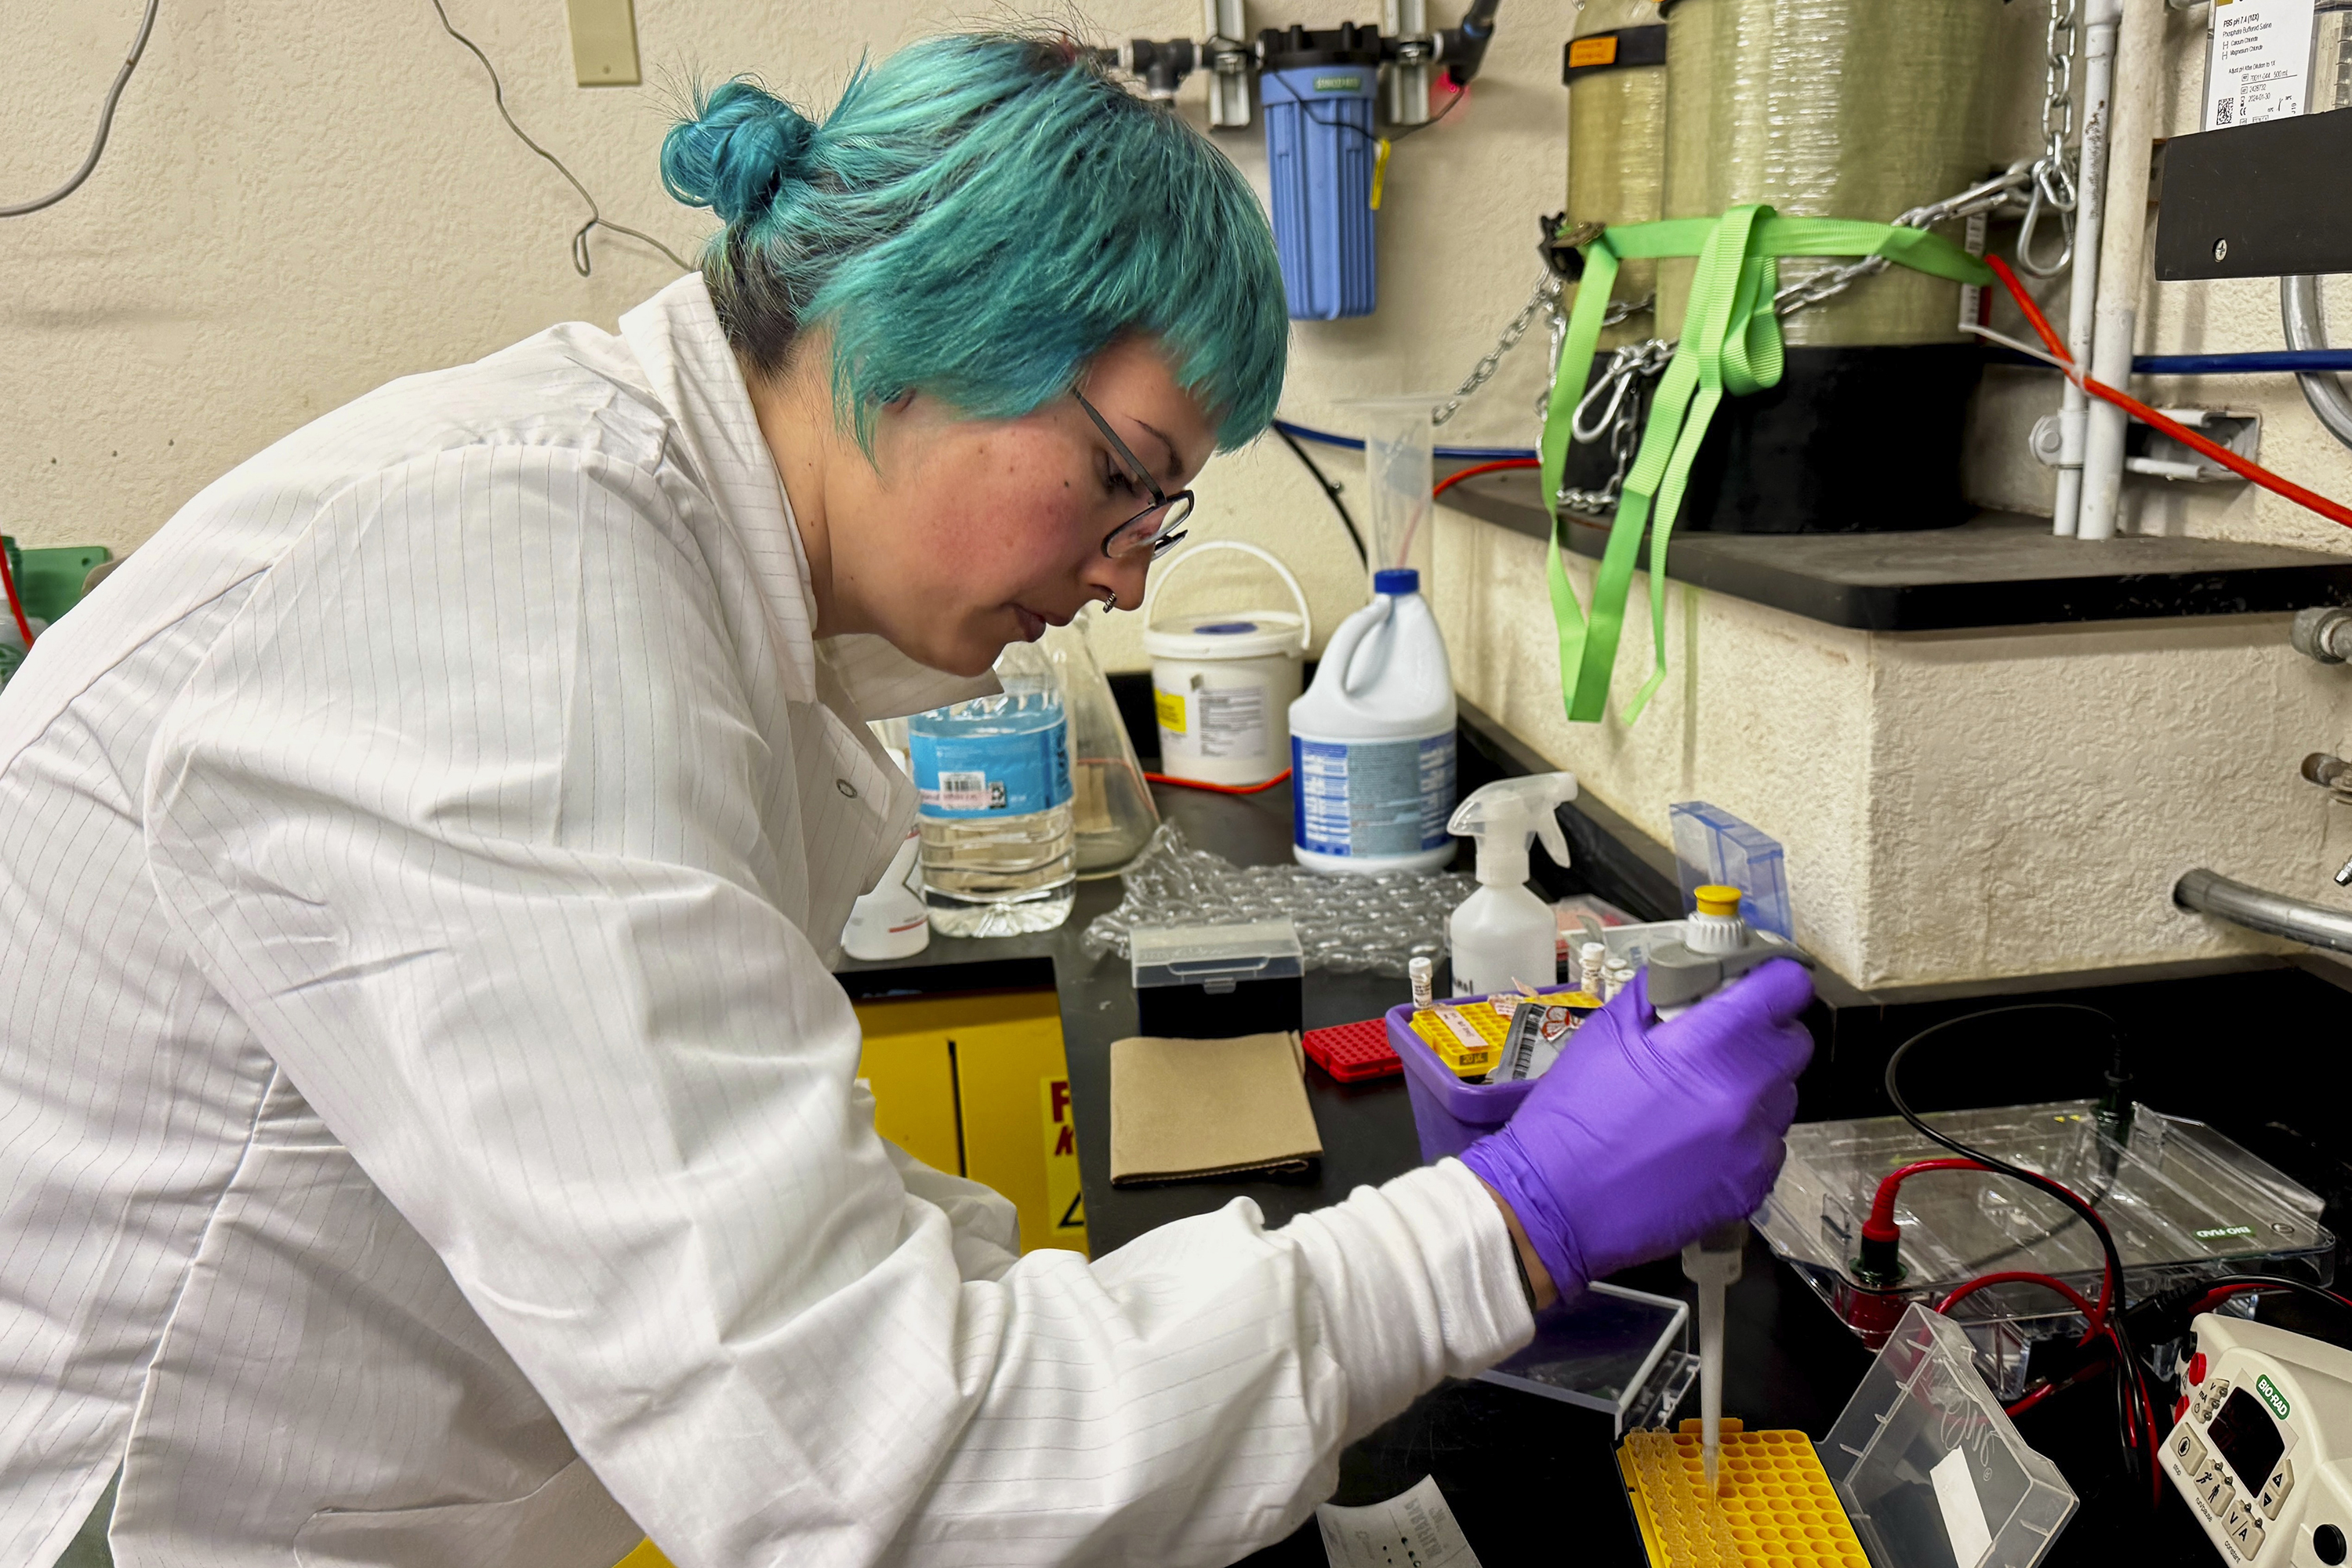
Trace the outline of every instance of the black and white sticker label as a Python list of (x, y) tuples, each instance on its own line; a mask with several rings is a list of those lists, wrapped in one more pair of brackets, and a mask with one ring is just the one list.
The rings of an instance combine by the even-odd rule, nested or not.
[(2306, 106), (2314, 34), (2315, 0), (2215, 0), (2211, 9), (2202, 131), (2222, 130), (2303, 113)]

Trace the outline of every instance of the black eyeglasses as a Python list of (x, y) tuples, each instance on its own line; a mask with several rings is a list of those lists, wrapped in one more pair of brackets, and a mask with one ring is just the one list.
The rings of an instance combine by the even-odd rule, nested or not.
[(1188, 488), (1171, 496), (1162, 491), (1145, 465), (1139, 461), (1097, 410), (1074, 388), (1072, 395), (1108, 443), (1115, 456), (1125, 465), (1130, 476), (1150, 493), (1152, 502), (1105, 535), (1101, 548), (1107, 558), (1128, 558), (1141, 554), (1159, 556), (1184, 537), (1181, 528), (1194, 508), (1195, 497)]

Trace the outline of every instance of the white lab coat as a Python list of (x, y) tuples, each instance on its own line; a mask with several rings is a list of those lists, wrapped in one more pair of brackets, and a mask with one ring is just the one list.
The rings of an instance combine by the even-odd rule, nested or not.
[(860, 722), (972, 691), (869, 638), (812, 639), (805, 559), (702, 282), (685, 278), (606, 332), (563, 325), (471, 366), (399, 381), (289, 437), (204, 491), (35, 649), (0, 710), (0, 1564), (48, 1564), (121, 1467), (111, 1542), (121, 1567), (607, 1568), (647, 1531), (680, 1564), (1223, 1563), (1292, 1529), (1333, 1483), (1337, 1451), (1436, 1381), (1505, 1355), (1531, 1332), (1501, 1222), (1475, 1179), (1450, 1161), (1270, 1233), (1248, 1202), (1159, 1231), (1094, 1264), (1062, 1251), (1019, 1258), (1009, 1205), (887, 1146), (855, 1081), (858, 1026), (828, 967), (850, 901), (879, 876), (911, 817), (911, 792)]

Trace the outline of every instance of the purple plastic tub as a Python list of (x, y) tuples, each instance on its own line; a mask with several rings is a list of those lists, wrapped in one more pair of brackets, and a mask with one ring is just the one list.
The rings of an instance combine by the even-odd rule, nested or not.
[[(1413, 1006), (1409, 1003), (1390, 1009), (1386, 1016), (1387, 1037), (1402, 1066), (1423, 1162), (1455, 1155), (1507, 1121), (1538, 1080), (1482, 1085), (1465, 1082), (1454, 1073), (1411, 1026)], [(1487, 1004), (1487, 996), (1447, 998), (1445, 1005), (1459, 1006)], [(1572, 989), (1564, 985), (1538, 989), (1539, 995)]]

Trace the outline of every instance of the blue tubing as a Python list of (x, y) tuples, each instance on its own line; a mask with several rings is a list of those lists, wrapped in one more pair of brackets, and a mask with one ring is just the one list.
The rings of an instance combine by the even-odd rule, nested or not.
[(2327, 372), (2352, 372), (2352, 349), (2294, 350), (2221, 353), (2137, 356), (2132, 363), (2135, 374), (2179, 375), (2288, 374)]
[[(1473, 461), (1538, 458), (1539, 454), (1532, 448), (1437, 446), (1433, 449), (1433, 457), (1442, 459)], [(1318, 430), (1277, 418), (1272, 424), (1293, 438), (1360, 452), (1365, 448), (1363, 440)]]
[[(2132, 363), (2133, 374), (2163, 376), (2308, 374), (2334, 372), (2352, 374), (2352, 348), (2322, 350), (2252, 352), (2225, 353), (2136, 356)], [(1988, 352), (1989, 363), (2054, 371), (2054, 367), (2024, 355), (1996, 348)]]

